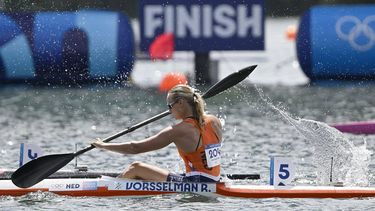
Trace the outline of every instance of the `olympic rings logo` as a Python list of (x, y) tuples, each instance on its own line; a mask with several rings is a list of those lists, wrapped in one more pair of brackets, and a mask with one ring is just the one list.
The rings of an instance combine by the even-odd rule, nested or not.
[[(351, 47), (359, 51), (367, 51), (371, 49), (375, 44), (375, 32), (371, 25), (375, 26), (375, 14), (367, 17), (362, 21), (358, 18), (354, 16), (344, 16), (339, 19), (336, 23), (335, 27), (337, 35), (340, 39), (348, 41)], [(349, 27), (349, 30), (342, 30)]]
[(58, 190), (65, 189), (65, 184), (51, 184), (50, 187), (50, 189)]

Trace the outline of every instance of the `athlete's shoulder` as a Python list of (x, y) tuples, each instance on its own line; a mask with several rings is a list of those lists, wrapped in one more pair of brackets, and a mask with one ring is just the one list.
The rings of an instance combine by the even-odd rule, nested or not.
[(206, 122), (211, 123), (217, 124), (221, 125), (220, 119), (216, 116), (211, 114), (205, 114), (205, 117), (204, 118)]
[(182, 121), (172, 126), (172, 130), (177, 133), (189, 133), (190, 131), (195, 129), (194, 125), (190, 123), (185, 121)]

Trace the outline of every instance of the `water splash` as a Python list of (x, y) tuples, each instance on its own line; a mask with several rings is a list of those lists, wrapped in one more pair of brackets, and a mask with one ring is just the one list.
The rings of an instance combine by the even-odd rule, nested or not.
[(314, 151), (313, 162), (317, 169), (317, 183), (326, 185), (332, 183), (342, 182), (346, 185), (351, 186), (349, 185), (369, 186), (369, 180), (368, 167), (370, 163), (371, 152), (366, 147), (367, 145), (365, 139), (363, 145), (357, 146), (342, 133), (336, 129), (322, 122), (300, 118), (293, 117), (283, 110), (273, 105), (260, 89), (257, 88), (259, 94), (263, 101), (271, 108), (280, 115), (294, 127), (299, 132), (306, 138), (308, 145), (312, 146)]
[(352, 141), (347, 138), (344, 134), (324, 123), (316, 121), (298, 118), (299, 119), (294, 119), (288, 115), (283, 111), (279, 110), (280, 114), (304, 136), (308, 140), (308, 144), (313, 146), (314, 150), (314, 164), (317, 168), (318, 183), (325, 184), (340, 182), (344, 182), (345, 185), (368, 185), (369, 181), (367, 177), (368, 173), (368, 167), (371, 153), (366, 148), (366, 143), (361, 146), (355, 146)]

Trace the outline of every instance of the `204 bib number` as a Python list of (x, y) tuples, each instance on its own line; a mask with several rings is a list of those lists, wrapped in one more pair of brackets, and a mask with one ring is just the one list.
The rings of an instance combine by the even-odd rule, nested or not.
[(207, 162), (207, 166), (210, 168), (215, 166), (220, 165), (221, 159), (221, 144), (210, 144), (205, 146), (205, 153)]

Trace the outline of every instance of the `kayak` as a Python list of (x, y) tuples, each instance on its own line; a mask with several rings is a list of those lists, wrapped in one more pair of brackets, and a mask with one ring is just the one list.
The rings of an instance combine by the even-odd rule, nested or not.
[(340, 123), (336, 123), (330, 125), (335, 128), (342, 132), (356, 134), (367, 134), (367, 135), (371, 134), (375, 134), (375, 121), (361, 121), (359, 122), (354, 122)]
[(290, 186), (255, 185), (243, 184), (244, 180), (237, 184), (238, 180), (232, 180), (226, 179), (222, 182), (214, 183), (169, 182), (146, 181), (138, 180), (131, 180), (116, 178), (116, 173), (97, 172), (93, 173), (87, 172), (58, 172), (50, 177), (29, 188), (19, 188), (13, 184), (9, 177), (12, 171), (4, 171), (0, 176), (0, 196), (20, 196), (39, 191), (48, 192), (60, 195), (79, 197), (128, 197), (151, 196), (165, 194), (196, 194), (211, 197), (229, 197), (252, 198), (272, 198), (276, 197), (283, 198), (350, 198), (375, 197), (375, 187), (356, 187), (334, 186), (306, 186), (304, 185)]

